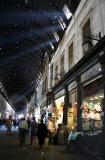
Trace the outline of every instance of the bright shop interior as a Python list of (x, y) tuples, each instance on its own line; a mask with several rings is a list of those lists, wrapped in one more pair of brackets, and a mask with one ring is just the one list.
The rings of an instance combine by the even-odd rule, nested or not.
[(64, 96), (61, 97), (55, 100), (55, 105), (54, 109), (52, 113), (52, 116), (55, 127), (56, 129), (58, 126), (58, 124), (62, 124), (63, 120), (63, 116), (64, 104)]
[(73, 91), (73, 92), (69, 94), (69, 103), (67, 117), (67, 127), (70, 129), (75, 128), (76, 130), (77, 122), (77, 91)]
[(101, 90), (101, 92), (92, 96), (88, 97), (84, 99), (83, 104), (81, 108), (82, 108), (82, 113), (83, 129), (85, 131), (94, 131), (101, 130), (102, 126), (102, 101), (104, 96), (102, 92)]

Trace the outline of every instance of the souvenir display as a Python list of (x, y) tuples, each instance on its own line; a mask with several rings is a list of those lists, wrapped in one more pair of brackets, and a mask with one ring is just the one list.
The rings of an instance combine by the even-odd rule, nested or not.
[(97, 130), (101, 129), (102, 125), (101, 118), (101, 114), (102, 110), (101, 108), (100, 101), (84, 101), (81, 107), (82, 111), (83, 128), (83, 130)]

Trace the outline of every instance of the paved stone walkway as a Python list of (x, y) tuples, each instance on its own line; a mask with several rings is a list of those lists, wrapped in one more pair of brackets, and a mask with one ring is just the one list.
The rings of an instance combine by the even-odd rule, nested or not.
[(38, 145), (31, 147), (29, 144), (29, 138), (27, 135), (26, 143), (26, 147), (20, 147), (19, 144), (18, 135), (17, 131), (13, 131), (13, 132), (12, 136), (6, 136), (5, 131), (0, 131), (0, 160), (87, 160), (87, 158), (80, 155), (71, 154), (68, 152), (67, 151), (65, 146), (61, 146), (53, 145), (51, 146), (45, 145), (43, 149), (39, 149), (38, 146)]

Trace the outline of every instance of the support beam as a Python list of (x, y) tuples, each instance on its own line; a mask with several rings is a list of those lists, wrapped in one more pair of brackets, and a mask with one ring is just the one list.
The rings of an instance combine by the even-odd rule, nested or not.
[(82, 131), (82, 121), (81, 112), (82, 98), (82, 89), (81, 82), (81, 78), (79, 75), (77, 78), (77, 131), (80, 132)]
[(105, 50), (100, 56), (100, 58), (99, 58), (102, 70), (103, 82), (103, 83), (104, 97), (102, 103), (102, 109), (103, 113), (102, 122), (102, 155), (104, 160), (105, 158), (105, 148), (104, 150), (105, 144)]
[(64, 103), (64, 107), (63, 120), (63, 124), (66, 125), (67, 125), (67, 114), (69, 103), (69, 98), (68, 85), (67, 85), (63, 88), (65, 88), (65, 96)]

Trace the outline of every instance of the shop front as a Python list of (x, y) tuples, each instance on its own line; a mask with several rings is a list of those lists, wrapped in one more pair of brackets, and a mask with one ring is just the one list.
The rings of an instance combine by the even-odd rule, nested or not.
[(61, 97), (55, 100), (56, 109), (55, 110), (56, 124), (56, 125), (61, 124), (63, 120), (63, 116), (64, 104), (64, 96)]
[[(83, 136), (81, 140), (83, 142), (85, 142), (85, 146), (83, 146), (82, 150), (85, 150), (86, 146), (88, 146), (87, 147), (89, 154), (100, 155), (101, 155), (102, 141), (102, 136), (101, 138), (102, 132), (102, 125), (103, 127), (102, 120), (102, 102), (104, 97), (103, 88), (102, 77), (98, 76), (93, 80), (92, 78), (92, 81), (88, 81), (88, 83), (83, 83), (83, 99), (81, 107), (81, 111), (82, 127)], [(87, 151), (83, 151), (86, 152), (87, 154)], [(93, 151), (91, 149), (92, 147)]]
[(69, 96), (69, 104), (67, 114), (67, 126), (71, 131), (72, 128), (76, 128), (77, 124), (77, 94), (76, 81), (74, 81), (68, 86)]
[[(82, 121), (83, 131), (93, 131), (102, 130), (102, 116), (101, 118), (102, 112), (102, 108), (101, 104), (104, 97), (103, 85), (101, 73), (100, 66), (101, 65), (97, 64), (94, 66), (89, 70), (81, 76), (81, 79), (83, 83), (83, 92), (82, 94), (83, 98), (83, 102), (81, 107), (82, 113)], [(91, 72), (91, 76), (90, 74)], [(97, 77), (96, 75), (97, 73)], [(85, 83), (84, 81), (85, 79)]]
[(102, 120), (101, 116), (102, 112), (102, 106), (101, 106), (103, 98), (104, 98), (103, 91), (102, 86), (101, 88), (102, 82), (102, 81), (103, 80), (100, 79), (96, 80), (97, 81), (91, 83), (84, 87), (83, 92), (84, 97), (83, 100), (82, 110), (83, 126), (83, 130), (88, 131), (88, 130), (90, 131), (101, 130), (102, 128)]
[(64, 90), (62, 90), (62, 91), (56, 94), (54, 98), (54, 103), (52, 115), (53, 120), (55, 128), (59, 127), (58, 126), (58, 124), (62, 124), (63, 120), (63, 116), (64, 106)]
[[(83, 142), (87, 142), (85, 146), (83, 144), (82, 152), (86, 145), (87, 148), (88, 146), (88, 151), (92, 152), (91, 151), (91, 148), (93, 148), (92, 153), (93, 151), (101, 153), (99, 148), (103, 148), (103, 154), (105, 155), (104, 149), (105, 145), (105, 35), (88, 53), (70, 70), (68, 71), (64, 77), (53, 89), (54, 92), (60, 91), (60, 90), (65, 88), (64, 114), (65, 112), (65, 107), (68, 114), (67, 115), (67, 125), (73, 127), (77, 126), (76, 127), (76, 131), (80, 133), (83, 132)], [(73, 89), (69, 89), (69, 86), (75, 81), (77, 86)], [(65, 119), (65, 125), (66, 123), (66, 118)], [(75, 113), (74, 115), (72, 114)], [(82, 144), (82, 139), (81, 142)], [(66, 113), (65, 116), (66, 117)]]

